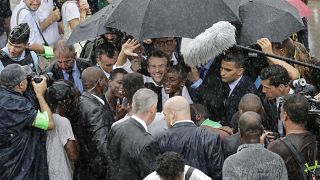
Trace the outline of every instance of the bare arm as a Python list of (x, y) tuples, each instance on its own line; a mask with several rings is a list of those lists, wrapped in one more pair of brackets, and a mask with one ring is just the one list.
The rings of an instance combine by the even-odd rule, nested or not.
[[(267, 61), (270, 65), (275, 64), (281, 65), (282, 66), (288, 71), (289, 75), (292, 80), (300, 78), (299, 77), (299, 71), (292, 66), (286, 62), (282, 60), (277, 59), (269, 57), (267, 57)], [(268, 38), (262, 38), (258, 40), (257, 43), (261, 48), (263, 52), (265, 52), (269, 54), (274, 54), (272, 50), (272, 45)]]
[(74, 162), (78, 160), (78, 155), (79, 157), (78, 151), (77, 144), (76, 146), (76, 142), (77, 141), (73, 140), (68, 139), (67, 143), (64, 146), (64, 147), (69, 159)]
[(47, 18), (41, 22), (40, 23), (40, 27), (42, 31), (46, 30), (52, 23), (57, 22), (60, 18), (60, 11), (61, 10), (57, 9), (53, 11), (51, 11), (51, 12)]
[(43, 45), (39, 44), (33, 44), (29, 46), (29, 49), (39, 54), (44, 54), (44, 49)]

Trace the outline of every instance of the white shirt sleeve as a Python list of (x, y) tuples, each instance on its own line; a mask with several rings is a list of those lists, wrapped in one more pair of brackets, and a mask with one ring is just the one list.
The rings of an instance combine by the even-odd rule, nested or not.
[(77, 4), (72, 1), (68, 1), (64, 3), (62, 9), (62, 16), (65, 23), (70, 21), (74, 19), (80, 19), (80, 14)]
[(125, 64), (121, 65), (123, 66), (117, 66), (116, 63), (113, 67), (113, 69), (121, 68), (125, 70), (129, 73), (133, 73), (133, 70), (131, 68), (131, 63), (129, 59), (127, 59)]

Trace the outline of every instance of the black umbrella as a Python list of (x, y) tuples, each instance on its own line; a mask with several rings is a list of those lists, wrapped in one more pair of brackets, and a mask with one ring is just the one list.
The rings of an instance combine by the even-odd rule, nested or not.
[(249, 45), (256, 44), (257, 40), (264, 37), (269, 39), (272, 42), (281, 42), (292, 34), (304, 28), (304, 25), (302, 21), (296, 8), (292, 6), (285, 0), (241, 0), (239, 7), (239, 14), (242, 25), (239, 40), (238, 38), (238, 43), (244, 45)]
[(106, 25), (124, 31), (141, 40), (149, 38), (166, 37), (184, 37), (193, 38), (206, 29), (210, 27), (215, 23), (219, 21), (238, 21), (238, 6), (237, 2), (228, 0), (148, 0), (120, 0), (114, 3), (114, 9), (109, 18)]
[(100, 35), (105, 33), (107, 31), (106, 28), (105, 23), (106, 25), (106, 20), (112, 9), (112, 7), (111, 6), (107, 6), (102, 9), (78, 25), (72, 32), (68, 40), (68, 44), (73, 44), (79, 42), (89, 39), (94, 38)]

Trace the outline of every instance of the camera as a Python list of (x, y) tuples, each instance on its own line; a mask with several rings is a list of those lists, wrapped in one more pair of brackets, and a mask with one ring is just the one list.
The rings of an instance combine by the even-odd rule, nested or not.
[[(53, 73), (51, 72), (46, 73), (42, 74), (42, 76), (45, 76), (47, 80), (47, 84), (54, 82), (55, 80), (53, 77)], [(40, 75), (32, 74), (30, 75), (30, 79), (34, 79), (32, 80), (36, 83), (41, 83), (41, 82), (43, 79)]]

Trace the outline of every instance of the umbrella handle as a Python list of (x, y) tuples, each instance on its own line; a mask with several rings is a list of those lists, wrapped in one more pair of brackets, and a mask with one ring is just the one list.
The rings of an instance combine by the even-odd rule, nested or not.
[(254, 49), (247, 47), (239, 45), (234, 45), (235, 48), (245, 50), (250, 52), (254, 52), (265, 56), (274, 58), (279, 59), (285, 61), (289, 63), (292, 63), (300, 65), (311, 68), (320, 70), (320, 66), (315, 65), (311, 64), (298, 61), (290, 58), (279, 56), (272, 54), (265, 53), (265, 52)]

